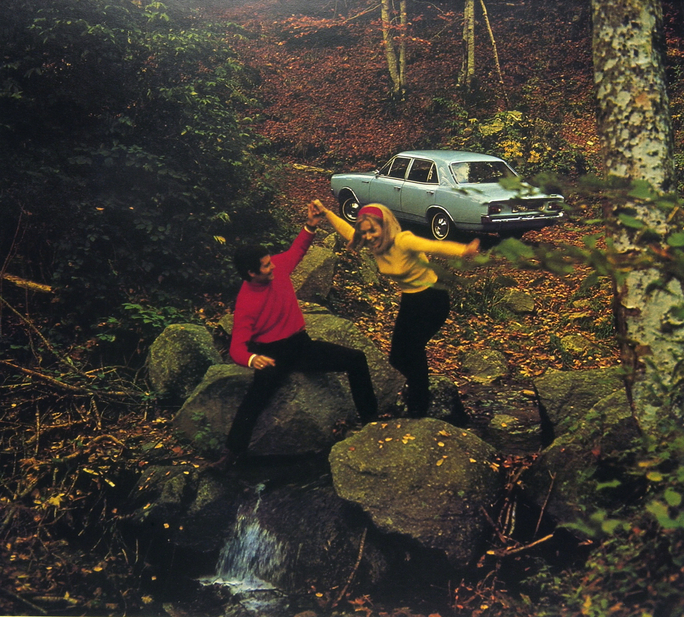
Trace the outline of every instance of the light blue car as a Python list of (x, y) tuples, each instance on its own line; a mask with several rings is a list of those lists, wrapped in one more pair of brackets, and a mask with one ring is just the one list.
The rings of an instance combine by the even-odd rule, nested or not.
[(381, 203), (391, 209), (399, 220), (428, 225), (434, 238), (443, 241), (455, 230), (471, 232), (494, 232), (504, 236), (520, 236), (526, 231), (540, 228), (563, 221), (564, 197), (558, 194), (545, 194), (535, 187), (515, 179), (518, 175), (507, 162), (497, 157), (469, 152), (438, 150), (404, 151), (393, 157), (379, 170), (371, 172), (334, 174), (331, 178), (332, 191), (339, 204), (341, 216), (350, 223), (355, 223), (360, 208), (369, 203)]

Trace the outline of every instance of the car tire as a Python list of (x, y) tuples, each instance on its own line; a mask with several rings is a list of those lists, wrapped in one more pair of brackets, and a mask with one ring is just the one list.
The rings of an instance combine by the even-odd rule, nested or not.
[(453, 233), (453, 223), (447, 214), (442, 211), (437, 211), (431, 216), (430, 223), (430, 230), (434, 238), (441, 241), (446, 239)]
[(348, 196), (340, 200), (340, 214), (343, 219), (352, 225), (356, 223), (358, 216), (358, 211), (360, 210), (361, 206), (354, 196)]

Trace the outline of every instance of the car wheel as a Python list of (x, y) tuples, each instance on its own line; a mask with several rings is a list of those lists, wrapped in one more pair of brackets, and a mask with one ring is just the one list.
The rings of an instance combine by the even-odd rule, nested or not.
[(356, 223), (358, 217), (358, 213), (361, 207), (355, 197), (352, 196), (343, 198), (340, 202), (340, 213), (343, 219), (352, 224)]
[(447, 239), (452, 232), (453, 228), (453, 223), (447, 214), (441, 211), (437, 211), (431, 218), (430, 227), (431, 232), (434, 238), (441, 241)]

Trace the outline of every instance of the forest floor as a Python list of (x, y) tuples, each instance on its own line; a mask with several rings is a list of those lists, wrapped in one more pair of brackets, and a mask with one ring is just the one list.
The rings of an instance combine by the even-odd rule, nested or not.
[[(409, 51), (408, 94), (406, 103), (387, 102), (388, 80), (378, 21), (333, 13), (343, 3), (283, 2), (265, 0), (214, 9), (210, 17), (237, 22), (254, 34), (239, 42), (240, 53), (247, 65), (259, 70), (259, 131), (277, 148), (284, 166), (276, 173), (279, 204), (296, 220), (303, 220), (306, 202), (317, 197), (332, 209), (338, 208), (330, 192), (329, 178), (332, 171), (374, 169), (402, 148), (441, 147), (449, 140), (448, 121), (434, 109), (435, 96), (455, 96), (460, 48), (459, 17), (443, 9), (415, 25)], [(464, 351), (496, 348), (505, 354), (511, 366), (511, 380), (524, 389), (548, 368), (585, 369), (609, 366), (619, 362), (612, 328), (611, 289), (608, 280), (589, 287), (582, 285), (591, 271), (583, 266), (564, 276), (518, 269), (498, 258), (485, 267), (463, 273), (455, 297), (456, 308), (442, 333), (429, 346), (430, 362), (434, 372), (450, 376), (467, 392), (469, 383), (458, 362)], [(587, 25), (575, 23), (587, 17), (578, 9), (546, 13), (543, 32), (567, 34), (548, 42), (554, 51), (545, 58), (543, 89), (540, 78), (524, 101), (530, 112), (559, 119), (565, 137), (595, 160), (599, 147), (592, 113), (578, 114), (576, 109), (591, 109), (591, 72)], [(362, 284), (353, 256), (342, 250), (331, 301), (337, 313), (352, 320), (387, 352), (398, 301), (396, 290), (388, 282), (372, 287)], [(596, 205), (577, 195), (565, 196), (572, 209), (571, 221), (562, 226), (525, 233), (525, 243), (583, 246), (583, 237), (597, 230), (586, 226), (584, 221), (599, 215)], [(540, 72), (540, 60), (521, 56), (512, 41), (521, 25), (511, 10), (500, 4), (496, 25), (506, 29), (498, 47), (505, 71), (513, 83)], [(502, 316), (500, 280), (527, 291), (535, 297), (537, 309), (533, 315)], [(487, 103), (478, 104), (477, 113), (495, 113), (503, 108), (485, 40), (479, 46), (490, 87)], [(588, 341), (587, 350), (573, 353), (564, 350), (558, 340), (575, 331)], [(489, 251), (500, 239), (492, 236), (482, 238), (483, 251)]]
[[(415, 20), (409, 46), (409, 91), (406, 103), (391, 102), (387, 97), (388, 83), (377, 18), (354, 16), (344, 0), (228, 0), (203, 11), (208, 18), (241, 24), (249, 34), (238, 45), (241, 59), (254, 71), (261, 107), (253, 111), (256, 130), (269, 140), (278, 163), (274, 169), (279, 205), (291, 221), (303, 221), (305, 204), (319, 197), (331, 208), (336, 206), (330, 193), (329, 176), (332, 171), (372, 169), (402, 148), (444, 147), (452, 137), (444, 110), (434, 102), (454, 98), (461, 55), (460, 19), (447, 2), (428, 5), (425, 19)], [(0, 614), (162, 614), (144, 558), (119, 534), (117, 516), (131, 485), (113, 486), (111, 478), (131, 477), (151, 463), (202, 462), (175, 440), (169, 425), (171, 410), (139, 409), (133, 414), (119, 414), (114, 424), (84, 395), (81, 408), (74, 406), (48, 426), (2, 426), (16, 432), (35, 429), (34, 455), (15, 460), (16, 499), (1, 503), (0, 533), (12, 528), (13, 536), (0, 546), (0, 558), (4, 563), (0, 585)], [(484, 266), (460, 272), (451, 319), (428, 347), (431, 369), (454, 380), (462, 391), (465, 407), (474, 418), (491, 412), (491, 402), (508, 392), (524, 412), (529, 411), (534, 379), (549, 369), (588, 369), (612, 366), (619, 362), (611, 311), (612, 293), (608, 280), (587, 286), (588, 267), (579, 267), (563, 277), (538, 270), (521, 270), (499, 257)], [(489, 2), (508, 98), (531, 115), (554, 120), (566, 141), (576, 146), (595, 164), (599, 146), (593, 117), (591, 61), (587, 3), (543, 3)], [(371, 287), (362, 283), (354, 255), (342, 250), (329, 305), (338, 314), (351, 320), (383, 350), (387, 352), (398, 301), (397, 291), (387, 281)], [(599, 214), (598, 205), (572, 190), (565, 196), (573, 211), (567, 224), (525, 234), (525, 243), (583, 246), (583, 238), (597, 229), (586, 222)], [(470, 104), (469, 113), (486, 117), (507, 108), (492, 61), (484, 25), (478, 24), (478, 49), (482, 59), (482, 96)], [(509, 376), (486, 388), (474, 384), (460, 362), (465, 351), (493, 349), (503, 352), (509, 362)], [(535, 298), (536, 312), (514, 316), (501, 309), (502, 294), (509, 285), (527, 291)], [(82, 427), (77, 439), (82, 446), (71, 458), (62, 455), (74, 438), (61, 432), (66, 425)], [(572, 332), (581, 335), (590, 345), (583, 351), (566, 350), (560, 340)], [(60, 489), (47, 496), (35, 488), (50, 474), (63, 478)], [(53, 397), (57, 408), (75, 392), (56, 393), (47, 382), (43, 393), (34, 389), (32, 397)], [(210, 326), (221, 316), (217, 307), (202, 314)], [(497, 237), (484, 237), (482, 250), (489, 251), (499, 242)], [(529, 23), (535, 23), (534, 49), (522, 48), (530, 42)], [(684, 48), (677, 38), (673, 54)], [(110, 407), (119, 405), (113, 392)], [(120, 403), (125, 407), (123, 381)]]

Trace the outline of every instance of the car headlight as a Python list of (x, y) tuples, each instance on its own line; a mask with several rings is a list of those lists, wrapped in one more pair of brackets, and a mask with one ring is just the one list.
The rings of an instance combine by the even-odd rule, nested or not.
[(488, 205), (488, 215), (492, 215), (499, 214), (503, 211), (503, 206), (500, 204), (496, 203), (492, 203)]

